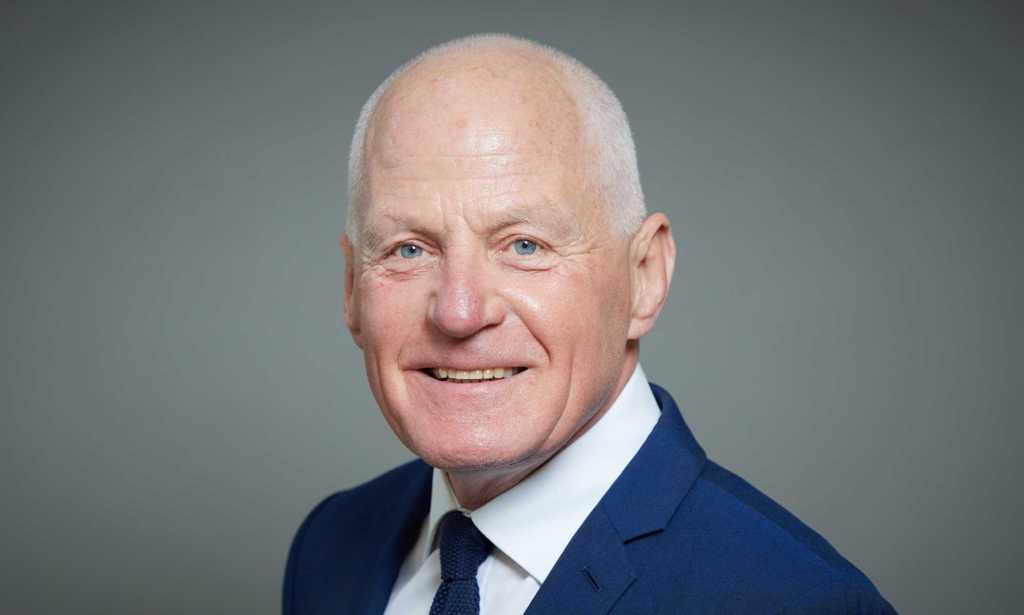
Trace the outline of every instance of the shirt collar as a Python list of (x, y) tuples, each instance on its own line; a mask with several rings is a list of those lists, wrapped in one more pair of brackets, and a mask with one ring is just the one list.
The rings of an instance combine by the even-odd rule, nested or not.
[(475, 511), (467, 511), (458, 504), (443, 472), (437, 469), (433, 471), (430, 509), (425, 537), (419, 546), (424, 561), (436, 545), (436, 533), (441, 518), (451, 510), (461, 510), (471, 517), (478, 529), (498, 548), (540, 583), (544, 581), (577, 530), (640, 448), (659, 419), (660, 411), (641, 366), (637, 364), (632, 376), (604, 416), (582, 435), (521, 482)]

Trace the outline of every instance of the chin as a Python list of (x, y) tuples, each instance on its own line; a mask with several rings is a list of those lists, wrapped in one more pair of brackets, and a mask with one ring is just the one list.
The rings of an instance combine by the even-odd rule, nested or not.
[[(457, 472), (465, 472), (493, 470), (504, 468), (513, 469), (530, 464), (537, 452), (536, 448), (525, 445), (517, 447), (509, 445), (508, 439), (498, 438), (487, 438), (483, 441), (459, 437), (442, 440), (446, 443), (440, 447), (437, 440), (431, 442), (413, 443), (409, 448), (429, 465), (446, 471)], [(491, 444), (496, 439), (503, 444), (500, 445)]]
[(451, 471), (487, 470), (528, 466), (539, 456), (556, 428), (562, 411), (548, 400), (562, 398), (559, 391), (550, 391), (539, 370), (530, 370), (502, 381), (465, 384), (439, 382), (417, 370), (406, 370), (384, 382), (379, 399), (381, 407), (393, 430), (407, 448), (433, 467)]

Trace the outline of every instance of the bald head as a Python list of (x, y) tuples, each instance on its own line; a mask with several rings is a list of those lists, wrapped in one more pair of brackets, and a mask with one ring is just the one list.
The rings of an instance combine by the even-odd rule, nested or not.
[(347, 230), (351, 242), (359, 244), (365, 208), (374, 201), (374, 178), (378, 173), (401, 174), (403, 161), (431, 159), (433, 166), (416, 165), (416, 172), (464, 178), (478, 174), (492, 174), (499, 168), (511, 177), (557, 168), (568, 177), (577, 176), (587, 198), (604, 206), (597, 212), (615, 232), (625, 235), (637, 229), (645, 214), (633, 144), (625, 114), (607, 86), (585, 66), (557, 51), (532, 42), (501, 35), (483, 35), (454, 40), (429, 50), (398, 69), (378, 88), (363, 107), (351, 146), (349, 176), (350, 197)]

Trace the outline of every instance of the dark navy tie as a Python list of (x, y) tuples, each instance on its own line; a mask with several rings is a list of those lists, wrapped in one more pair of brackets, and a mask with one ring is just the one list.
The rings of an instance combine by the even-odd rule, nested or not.
[(471, 519), (459, 511), (450, 511), (440, 521), (440, 552), (442, 583), (436, 593), (430, 611), (430, 615), (480, 615), (480, 596), (476, 575), (479, 565), (487, 558), (492, 546), (489, 540), (476, 528)]

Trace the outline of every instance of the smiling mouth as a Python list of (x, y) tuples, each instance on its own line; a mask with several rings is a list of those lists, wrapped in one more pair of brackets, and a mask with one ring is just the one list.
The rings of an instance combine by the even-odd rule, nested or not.
[(525, 367), (510, 367), (500, 368), (495, 368), (471, 370), (462, 370), (443, 368), (429, 368), (420, 370), (438, 380), (459, 383), (468, 383), (503, 379), (508, 378), (525, 371)]

